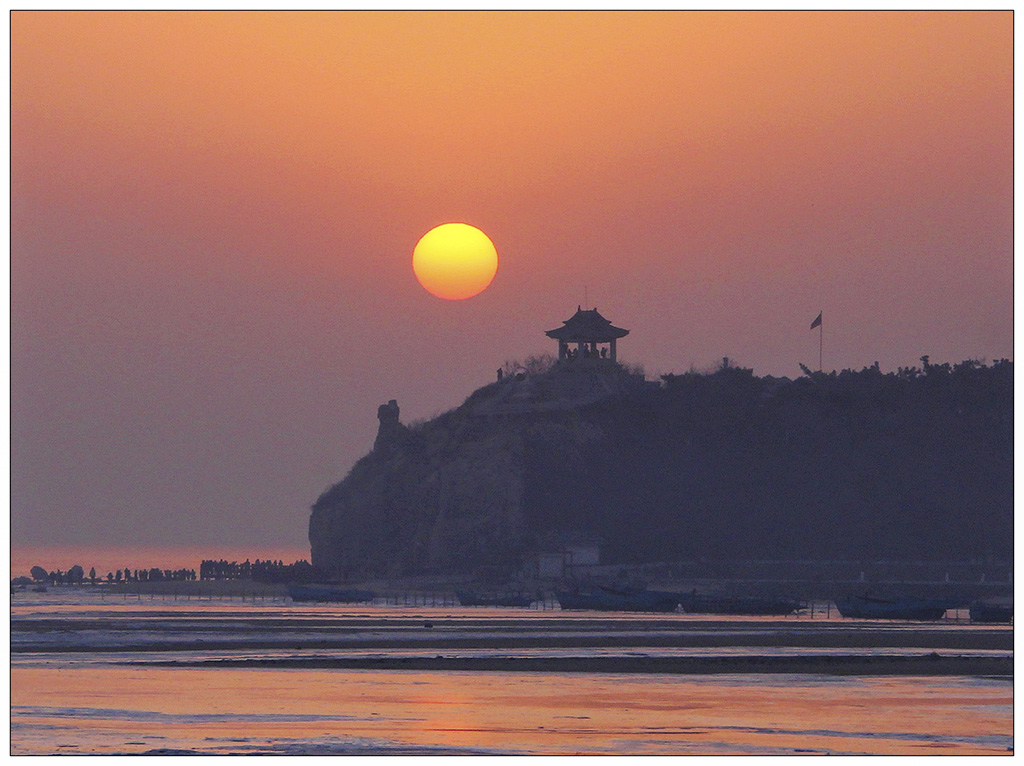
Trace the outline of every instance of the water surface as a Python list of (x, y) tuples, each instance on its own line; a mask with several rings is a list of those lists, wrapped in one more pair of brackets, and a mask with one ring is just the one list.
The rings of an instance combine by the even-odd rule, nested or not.
[[(516, 663), (528, 657), (751, 657), (828, 655), (893, 657), (933, 654), (1012, 657), (1012, 630), (962, 624), (879, 623), (821, 618), (711, 618), (687, 615), (624, 615), (442, 607), (306, 606), (286, 602), (110, 598), (85, 589), (53, 589), (45, 594), (12, 595), (11, 746), (12, 754), (116, 753), (583, 754), (996, 754), (1012, 748), (1012, 679), (1008, 677), (754, 673), (698, 675), (672, 673), (516, 672)], [(282, 668), (277, 662), (369, 657), (503, 658), (511, 671)], [(222, 667), (215, 663), (230, 660), (266, 660), (267, 667)]]

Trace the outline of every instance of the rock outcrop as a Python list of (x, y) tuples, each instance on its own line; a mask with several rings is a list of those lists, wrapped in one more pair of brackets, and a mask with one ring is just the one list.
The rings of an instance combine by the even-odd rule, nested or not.
[(374, 451), (394, 449), (399, 449), (407, 437), (408, 431), (400, 422), (400, 410), (396, 400), (392, 399), (388, 403), (379, 406), (377, 414), (379, 423), (377, 436), (373, 447)]
[(884, 375), (876, 368), (796, 379), (758, 378), (749, 371), (726, 366), (714, 374), (667, 375), (657, 384), (602, 359), (589, 363), (560, 363), (544, 373), (508, 377), (477, 390), (457, 409), (411, 428), (401, 425), (394, 400), (378, 409), (380, 427), (373, 451), (358, 461), (344, 480), (327, 490), (313, 505), (309, 531), (314, 566), (335, 576), (476, 571), (484, 567), (516, 571), (526, 554), (552, 535), (583, 535), (602, 540), (606, 562), (675, 561), (705, 557), (817, 559), (914, 557), (929, 560), (1012, 555), (1012, 363), (935, 365)]

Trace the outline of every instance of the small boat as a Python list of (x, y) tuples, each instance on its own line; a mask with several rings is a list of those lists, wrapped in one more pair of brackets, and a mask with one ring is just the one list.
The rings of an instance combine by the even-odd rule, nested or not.
[(643, 612), (675, 612), (678, 606), (678, 595), (673, 593), (635, 589), (619, 589), (603, 586), (598, 586), (590, 590), (556, 591), (556, 596), (561, 608), (565, 610), (630, 611)]
[(487, 606), (510, 607), (529, 607), (536, 599), (531, 596), (520, 594), (488, 595), (483, 595), (460, 591), (455, 592), (461, 606)]
[(987, 603), (982, 601), (974, 601), (969, 608), (969, 614), (972, 622), (989, 623), (1008, 623), (1012, 622), (1013, 616), (1013, 605)]
[(836, 606), (842, 617), (866, 619), (936, 620), (941, 619), (952, 605), (947, 601), (936, 599), (920, 599), (910, 598), (884, 599), (865, 596), (853, 596), (836, 599)]
[(804, 607), (803, 603), (798, 600), (783, 598), (741, 597), (720, 597), (692, 594), (679, 595), (679, 602), (684, 612), (692, 614), (759, 615), (787, 615), (793, 613)]
[(373, 601), (374, 596), (373, 592), (363, 590), (343, 589), (326, 585), (304, 585), (288, 584), (287, 588), (289, 596), (296, 602), (319, 602), (342, 603), (352, 603)]

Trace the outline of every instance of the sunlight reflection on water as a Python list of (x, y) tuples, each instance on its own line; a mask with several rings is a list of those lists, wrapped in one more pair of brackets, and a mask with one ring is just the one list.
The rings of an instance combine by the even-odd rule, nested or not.
[[(299, 607), (284, 603), (121, 601), (72, 594), (21, 594), (25, 600), (12, 602), (11, 750), (12, 754), (93, 753), (312, 754), (767, 754), (798, 753), (949, 754), (1004, 753), (1012, 747), (1012, 678), (746, 674), (690, 675), (603, 673), (319, 669), (309, 668), (162, 667), (125, 662), (221, 660), (233, 658), (428, 657), (800, 656), (835, 652), (834, 637), (853, 628), (868, 636), (886, 636), (887, 644), (842, 647), (843, 655), (921, 655), (936, 639), (955, 644), (965, 625), (851, 626), (848, 621), (696, 618), (688, 615), (646, 616), (460, 609)], [(652, 638), (686, 636), (693, 646), (651, 645)], [(1011, 655), (1010, 649), (956, 649), (958, 655)], [(825, 643), (801, 647), (792, 640), (810, 636)], [(470, 641), (466, 646), (443, 645), (458, 638)], [(1005, 635), (980, 629), (974, 636)]]
[(982, 679), (893, 677), (842, 678), (795, 676), (612, 676), (597, 674), (531, 674), (462, 672), (226, 670), (109, 668), (69, 670), (23, 669), (13, 671), (12, 753), (54, 753), (73, 743), (79, 753), (144, 752), (158, 747), (207, 753), (244, 752), (300, 752), (683, 753), (791, 753), (800, 750), (827, 753), (1005, 752), (1012, 744), (1007, 716), (1012, 688), (1008, 682)]

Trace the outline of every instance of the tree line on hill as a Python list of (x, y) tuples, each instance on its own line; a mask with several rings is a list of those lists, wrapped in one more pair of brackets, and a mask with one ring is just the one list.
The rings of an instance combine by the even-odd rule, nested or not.
[(32, 581), (57, 585), (79, 585), (87, 582), (93, 585), (104, 582), (109, 584), (125, 582), (179, 581), (196, 580), (196, 570), (183, 568), (174, 570), (155, 568), (131, 569), (127, 567), (107, 573), (105, 577), (97, 575), (95, 567), (91, 568), (87, 577), (81, 565), (74, 565), (66, 571), (58, 570), (48, 572), (40, 566), (33, 566), (30, 571)]
[[(1013, 364), (1004, 358), (989, 365), (976, 361), (935, 365), (925, 356), (921, 365), (883, 374), (876, 363), (863, 369), (825, 373), (808, 371), (796, 380), (759, 378), (750, 370), (724, 363), (714, 374), (665, 375), (663, 388), (628, 402), (600, 404), (589, 418), (613, 438), (585, 456), (582, 497), (570, 505), (577, 515), (566, 523), (584, 521), (589, 507), (599, 511), (590, 519), (608, 541), (607, 552), (618, 561), (706, 558), (878, 559), (953, 560), (1012, 557), (1013, 459)], [(556, 503), (545, 499), (537, 504), (551, 511)]]
[(198, 574), (195, 569), (184, 568), (174, 569), (147, 568), (133, 569), (127, 567), (99, 576), (93, 566), (87, 576), (82, 566), (75, 565), (66, 570), (48, 571), (40, 566), (33, 566), (30, 571), (32, 581), (51, 585), (114, 584), (140, 582), (215, 580), (252, 580), (265, 583), (312, 582), (323, 576), (304, 559), (287, 565), (281, 560), (274, 561), (257, 559), (251, 562), (247, 559), (243, 562), (220, 560), (202, 560)]

